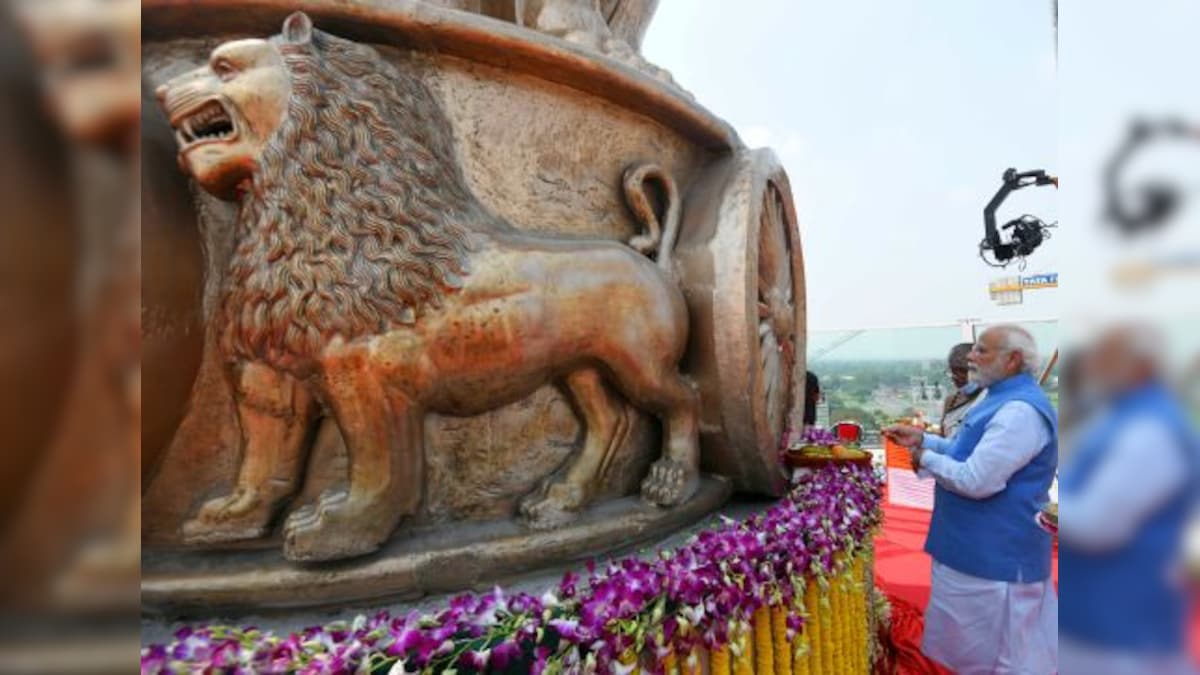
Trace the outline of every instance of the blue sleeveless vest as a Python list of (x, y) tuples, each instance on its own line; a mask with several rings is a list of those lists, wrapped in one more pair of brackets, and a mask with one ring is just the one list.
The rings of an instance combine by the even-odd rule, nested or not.
[(1133, 538), (1116, 550), (1100, 552), (1081, 551), (1064, 540), (1060, 545), (1060, 632), (1079, 641), (1129, 651), (1147, 653), (1169, 653), (1184, 650), (1187, 607), (1182, 589), (1172, 587), (1165, 573), (1179, 552), (1181, 539), (1195, 500), (1200, 443), (1190, 426), (1185, 412), (1162, 384), (1150, 384), (1124, 396), (1114, 404), (1108, 419), (1085, 436), (1059, 477), (1063, 505), (1069, 511), (1072, 496), (1085, 492), (1089, 481), (1119, 429), (1136, 418), (1150, 416), (1165, 423), (1182, 445), (1191, 477), (1186, 488), (1163, 504), (1140, 528)]
[(1047, 580), (1051, 569), (1051, 536), (1036, 525), (1035, 514), (1046, 503), (1057, 465), (1057, 413), (1031, 375), (1021, 374), (995, 383), (988, 388), (986, 397), (969, 412), (944, 454), (960, 462), (970, 457), (994, 414), (1007, 402), (1022, 401), (1033, 407), (1045, 421), (1051, 432), (1051, 441), (1010, 478), (1005, 489), (985, 499), (972, 499), (960, 496), (938, 485), (935, 490), (935, 505), (925, 549), (937, 561), (962, 573), (990, 580), (1027, 583)]

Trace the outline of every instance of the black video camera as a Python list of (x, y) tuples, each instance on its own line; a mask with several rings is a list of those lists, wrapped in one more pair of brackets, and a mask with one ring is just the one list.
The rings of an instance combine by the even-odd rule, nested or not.
[[(1018, 172), (1012, 167), (1003, 173), (1001, 187), (984, 209), (985, 236), (979, 246), (981, 258), (990, 265), (1004, 268), (1015, 258), (1023, 259), (1034, 252), (1049, 236), (1048, 230), (1051, 226), (1035, 216), (1027, 214), (1007, 222), (1001, 227), (997, 228), (995, 213), (1004, 200), (1014, 191), (1031, 186), (1053, 185), (1058, 187), (1058, 178), (1040, 170)], [(989, 250), (995, 262), (989, 260), (986, 254)], [(1007, 239), (1003, 236), (1005, 232), (1009, 233)]]

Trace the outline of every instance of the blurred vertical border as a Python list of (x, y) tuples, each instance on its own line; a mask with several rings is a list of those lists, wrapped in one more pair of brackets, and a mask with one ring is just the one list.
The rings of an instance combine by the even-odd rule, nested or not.
[[(138, 652), (138, 475), (140, 388), (137, 384), (139, 282), (136, 117), (120, 117), (101, 105), (136, 97), (139, 7), (137, 3), (78, 0), (2, 0), (0, 14), (0, 250), (0, 571), (0, 673), (130, 672)], [(82, 123), (104, 123), (89, 130)]]

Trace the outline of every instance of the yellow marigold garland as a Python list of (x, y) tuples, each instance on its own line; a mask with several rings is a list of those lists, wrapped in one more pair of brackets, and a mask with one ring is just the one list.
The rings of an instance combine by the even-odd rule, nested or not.
[(818, 581), (820, 596), (818, 603), (821, 639), (821, 651), (820, 656), (822, 672), (830, 674), (836, 673), (835, 656), (836, 646), (835, 642), (836, 638), (832, 617), (831, 595), (832, 591), (831, 586), (828, 580), (822, 579)]
[(786, 621), (787, 611), (781, 602), (770, 609), (770, 619), (774, 640), (773, 644), (774, 670), (775, 675), (791, 675), (791, 668), (792, 650), (787, 638), (787, 628)]
[(856, 610), (858, 594), (852, 579), (852, 567), (848, 565), (847, 576), (847, 588), (845, 597), (846, 605), (846, 618), (847, 650), (846, 659), (848, 672), (859, 673), (859, 660), (863, 645), (860, 638), (861, 633), (858, 629), (858, 615)]
[(731, 669), (730, 650), (728, 646), (722, 646), (721, 648), (710, 652), (710, 671), (711, 675), (731, 675)]
[(869, 658), (863, 658), (868, 649), (867, 635), (863, 627), (864, 621), (865, 595), (861, 577), (862, 561), (862, 549), (855, 552), (849, 562), (847, 571), (851, 620), (849, 627), (852, 652), (851, 668), (854, 673), (866, 673), (864, 664), (869, 663)]
[[(698, 675), (703, 672), (719, 675), (749, 675), (756, 673), (775, 675), (839, 675), (843, 673), (870, 674), (872, 666), (872, 606), (871, 577), (872, 550), (868, 547), (848, 556), (842, 555), (835, 559), (835, 571), (826, 578), (812, 578), (800, 583), (792, 608), (779, 602), (773, 606), (763, 606), (755, 611), (750, 622), (733, 624), (728, 644), (714, 651), (696, 651), (681, 659), (673, 649), (663, 659), (664, 671), (670, 675)], [(787, 637), (787, 618), (791, 612), (805, 617), (804, 628), (789, 641)], [(621, 664), (634, 666), (633, 673), (640, 673), (636, 653), (631, 650), (621, 656)]]
[(855, 639), (855, 671), (859, 673), (868, 673), (870, 661), (869, 654), (869, 642), (866, 627), (866, 602), (868, 597), (862, 575), (862, 554), (860, 553), (854, 557), (852, 571), (853, 583), (852, 588), (854, 593), (852, 598), (854, 619), (853, 628)]
[(834, 672), (839, 674), (847, 672), (846, 663), (846, 606), (844, 590), (844, 571), (840, 570), (833, 576), (831, 586), (831, 607), (830, 612), (834, 630), (834, 636), (832, 642), (833, 647), (832, 651)]
[(856, 574), (860, 590), (860, 595), (858, 603), (859, 620), (858, 624), (862, 641), (861, 658), (861, 671), (868, 674), (872, 668), (872, 656), (870, 646), (873, 640), (871, 632), (872, 628), (870, 618), (870, 605), (873, 601), (871, 580), (867, 576), (867, 565), (864, 561), (866, 556), (859, 556), (857, 561)]
[(861, 650), (860, 646), (856, 607), (857, 603), (857, 594), (853, 577), (853, 563), (848, 560), (843, 576), (843, 592), (845, 620), (845, 645), (846, 653), (844, 657), (847, 673), (859, 673), (858, 661)]
[(755, 664), (755, 673), (771, 673), (774, 666), (774, 660), (772, 652), (772, 635), (769, 609), (764, 605), (755, 610), (753, 617), (753, 621)]
[(807, 637), (798, 637), (797, 641), (801, 644), (793, 661), (793, 675), (811, 675), (810, 664), (811, 648), (808, 646)]
[(821, 613), (819, 588), (815, 580), (811, 580), (807, 586), (805, 594), (806, 606), (806, 611), (809, 618), (805, 630), (808, 635), (808, 642), (810, 650), (809, 657), (809, 669), (811, 673), (819, 674), (824, 672), (821, 667), (821, 653), (824, 652), (820, 618)]
[(848, 559), (843, 568), (840, 584), (842, 640), (842, 651), (841, 657), (845, 673), (855, 672), (858, 650), (855, 616), (853, 612), (854, 603), (853, 596), (852, 566)]
[(666, 655), (663, 659), (663, 672), (669, 675), (677, 675), (678, 671), (676, 661), (676, 656), (673, 649), (666, 654)]
[[(754, 673), (777, 675), (837, 675), (843, 673), (869, 674), (873, 660), (870, 653), (871, 609), (868, 605), (872, 600), (869, 575), (871, 557), (868, 549), (835, 561), (836, 571), (826, 579), (811, 579), (803, 584), (803, 594), (796, 597), (793, 607), (789, 608), (782, 603), (757, 609), (748, 625), (742, 624), (730, 632), (730, 644), (714, 651), (705, 651), (706, 660), (697, 652), (682, 660), (672, 651), (664, 659), (665, 671), (674, 675), (690, 675), (706, 672), (716, 675), (750, 675)], [(789, 642), (787, 638), (787, 618), (790, 612), (805, 616), (804, 629)], [(628, 652), (621, 660), (626, 665), (636, 662)]]
[(807, 600), (809, 584), (804, 584), (797, 590), (797, 594), (794, 600), (794, 612), (805, 618), (805, 624), (800, 633), (796, 635), (793, 653), (793, 675), (810, 675), (810, 669), (809, 665), (811, 652), (809, 645), (810, 632), (809, 627), (810, 616), (807, 609)]
[(752, 643), (748, 638), (746, 629), (739, 629), (737, 639), (739, 650), (734, 665), (734, 675), (753, 675), (754, 671), (754, 667)]

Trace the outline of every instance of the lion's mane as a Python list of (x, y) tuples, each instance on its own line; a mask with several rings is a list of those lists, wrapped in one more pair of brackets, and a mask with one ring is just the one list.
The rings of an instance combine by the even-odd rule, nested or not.
[(240, 204), (235, 247), (221, 293), (222, 347), (231, 359), (271, 359), (314, 356), (338, 334), (348, 341), (415, 322), (423, 308), (439, 305), (442, 297), (461, 286), (475, 230), (485, 225), (504, 226), (477, 203), (458, 165), (450, 125), (437, 100), (417, 75), (396, 69), (371, 48), (313, 30), (311, 42), (297, 43), (274, 37), (289, 70), (293, 88), (285, 119), (268, 144)]

